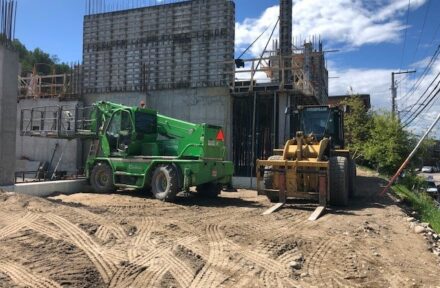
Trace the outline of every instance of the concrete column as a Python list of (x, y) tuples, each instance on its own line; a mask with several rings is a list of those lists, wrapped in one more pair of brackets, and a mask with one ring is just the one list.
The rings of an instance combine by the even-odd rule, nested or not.
[(285, 142), (286, 142), (289, 137), (290, 125), (290, 118), (288, 115), (286, 119), (286, 117), (285, 113), (286, 107), (290, 106), (288, 95), (285, 93), (279, 93), (278, 112), (279, 110), (278, 117), (278, 142), (279, 144), (277, 148), (284, 147)]
[(14, 177), (15, 173), (16, 126), (17, 112), (18, 74), (19, 62), (17, 53), (0, 45), (0, 186), (4, 186), (13, 185), (15, 181)]

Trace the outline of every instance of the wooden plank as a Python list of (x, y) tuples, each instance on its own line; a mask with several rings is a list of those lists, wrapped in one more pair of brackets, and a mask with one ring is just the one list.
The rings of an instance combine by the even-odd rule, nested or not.
[(314, 221), (318, 219), (323, 213), (324, 215), (325, 209), (327, 207), (323, 206), (318, 206), (312, 214), (308, 219), (310, 221)]
[(262, 215), (268, 215), (280, 209), (285, 203), (286, 202), (282, 202), (275, 204), (275, 205), (268, 209), (264, 212), (263, 211)]

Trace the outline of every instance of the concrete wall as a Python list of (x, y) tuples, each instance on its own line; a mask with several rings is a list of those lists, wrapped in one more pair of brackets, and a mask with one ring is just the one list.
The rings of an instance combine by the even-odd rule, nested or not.
[[(82, 147), (80, 140), (72, 140), (54, 139), (38, 137), (20, 136), (20, 112), (15, 115), (17, 119), (16, 140), (16, 159), (27, 159), (35, 161), (49, 162), (54, 152), (54, 148), (58, 144), (57, 150), (56, 150), (51, 169), (55, 167), (61, 156), (63, 154), (58, 170), (59, 171), (66, 171), (70, 173), (75, 173), (80, 166), (80, 163)], [(52, 106), (66, 106), (73, 107), (79, 103), (78, 101), (60, 101), (55, 98), (48, 98), (46, 99), (28, 99), (20, 100), (18, 104), (18, 110), (37, 107)]]
[(0, 45), (0, 186), (6, 185), (10, 185), (14, 183), (15, 162), (15, 133), (17, 109), (17, 103), (18, 87), (17, 78), (19, 65), (18, 54)]

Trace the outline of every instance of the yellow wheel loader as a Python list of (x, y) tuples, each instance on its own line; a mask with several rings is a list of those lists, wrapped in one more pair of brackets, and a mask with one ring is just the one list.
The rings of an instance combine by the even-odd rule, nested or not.
[[(304, 106), (293, 112), (293, 124), (297, 131), (295, 137), (287, 141), (283, 149), (274, 149), (274, 155), (265, 160), (257, 160), (257, 189), (259, 194), (265, 194), (271, 202), (278, 203), (263, 214), (269, 214), (282, 207), (288, 198), (314, 200), (320, 202), (318, 207), (309, 219), (314, 221), (324, 212), (326, 205), (346, 206), (350, 196), (354, 194), (356, 173), (356, 166), (348, 150), (344, 149), (344, 131), (343, 126), (344, 111), (340, 107), (318, 106)], [(263, 181), (264, 187), (260, 188)]]

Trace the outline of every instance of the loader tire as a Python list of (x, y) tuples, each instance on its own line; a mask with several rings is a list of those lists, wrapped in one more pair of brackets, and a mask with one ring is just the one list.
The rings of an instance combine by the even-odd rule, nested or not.
[[(274, 174), (273, 171), (264, 171), (263, 180), (264, 185), (265, 189), (274, 189), (273, 186), (273, 178)], [(279, 193), (271, 191), (266, 191), (265, 193), (270, 202), (275, 203), (279, 202)], [(282, 160), (284, 156), (278, 155), (273, 155), (268, 158), (268, 160)], [(265, 169), (272, 169), (272, 166), (266, 166)]]
[(347, 158), (338, 156), (336, 157), (331, 157), (329, 165), (330, 183), (330, 204), (336, 206), (348, 206), (349, 186), (349, 167)]
[(356, 190), (356, 179), (357, 175), (356, 168), (356, 163), (354, 159), (350, 158), (349, 163), (349, 197), (351, 198), (355, 196)]
[(209, 182), (211, 183), (206, 183), (199, 185), (196, 187), (197, 195), (201, 197), (208, 198), (216, 198), (220, 195), (222, 188), (221, 184)]
[(111, 193), (115, 191), (116, 189), (113, 182), (113, 173), (112, 169), (108, 164), (104, 163), (97, 163), (93, 168), (91, 172), (90, 178), (90, 182), (94, 191), (97, 193)]
[(179, 184), (178, 177), (178, 173), (173, 165), (160, 165), (154, 170), (152, 178), (151, 187), (152, 192), (155, 198), (162, 201), (171, 202), (175, 200), (176, 196), (179, 191), (178, 182)]

